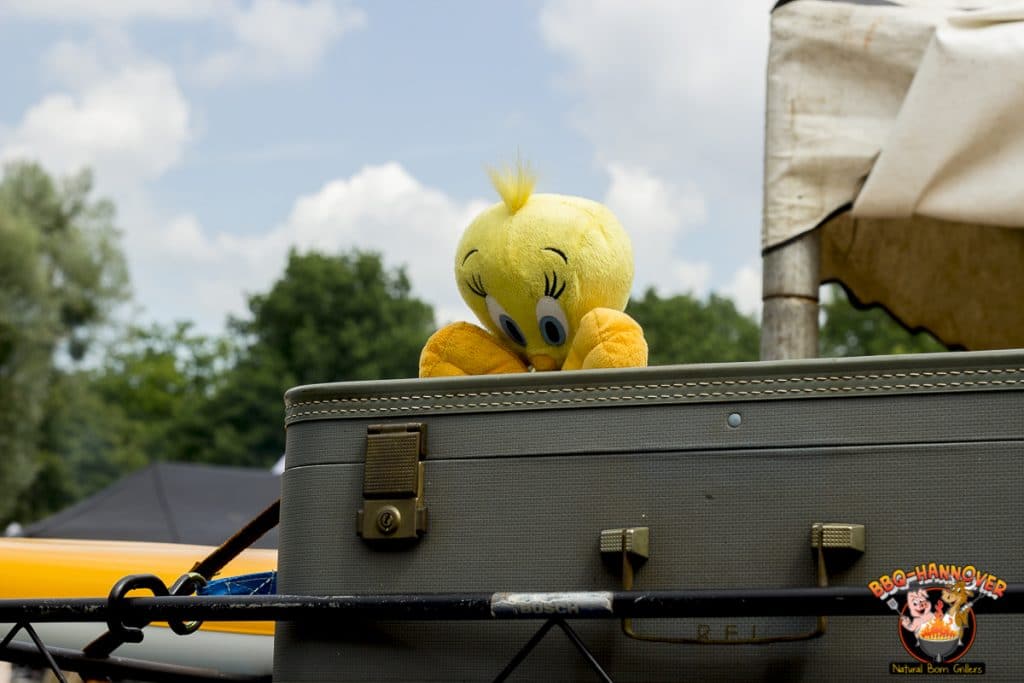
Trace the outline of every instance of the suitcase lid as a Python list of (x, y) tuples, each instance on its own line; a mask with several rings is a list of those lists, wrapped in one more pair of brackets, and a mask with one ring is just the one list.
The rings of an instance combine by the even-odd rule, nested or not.
[(1019, 390), (1024, 380), (1024, 350), (1013, 350), (758, 362), (662, 366), (630, 369), (572, 371), (446, 378), (386, 380), (324, 383), (294, 387), (285, 394), (285, 426), (312, 420), (381, 419), (435, 415), (705, 403), (731, 403), (907, 394)]

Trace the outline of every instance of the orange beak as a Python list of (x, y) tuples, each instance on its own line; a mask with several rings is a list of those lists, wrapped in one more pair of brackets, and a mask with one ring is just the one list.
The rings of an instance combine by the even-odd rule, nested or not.
[(529, 356), (530, 363), (536, 371), (552, 371), (558, 369), (557, 362), (550, 356), (542, 354)]

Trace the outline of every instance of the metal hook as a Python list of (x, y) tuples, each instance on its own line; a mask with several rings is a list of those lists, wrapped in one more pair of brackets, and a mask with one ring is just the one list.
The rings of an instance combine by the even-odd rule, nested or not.
[(136, 643), (142, 642), (144, 637), (142, 628), (151, 622), (148, 620), (129, 626), (115, 617), (126, 598), (128, 592), (138, 589), (147, 589), (155, 596), (164, 597), (169, 595), (169, 590), (159, 577), (149, 574), (139, 574), (124, 577), (114, 584), (108, 598), (108, 606), (110, 613), (107, 623), (109, 632), (123, 642)]
[[(196, 593), (207, 584), (207, 579), (202, 575), (196, 572), (188, 572), (177, 579), (170, 589), (170, 594), (176, 596), (189, 596)], [(168, 622), (172, 631), (178, 635), (188, 635), (198, 630), (202, 624), (202, 620), (194, 620), (185, 622), (173, 621)]]

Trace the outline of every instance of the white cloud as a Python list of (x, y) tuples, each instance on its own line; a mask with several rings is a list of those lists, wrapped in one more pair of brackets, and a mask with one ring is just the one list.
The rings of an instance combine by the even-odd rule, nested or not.
[[(651, 241), (660, 240), (675, 240), (691, 227), (706, 220), (706, 210), (703, 198), (696, 188), (671, 184), (642, 167), (613, 162), (606, 165), (611, 180), (605, 201), (631, 233), (643, 236)], [(658, 249), (665, 249), (663, 243)]]
[(458, 300), (452, 272), (456, 245), (462, 232), (474, 216), (491, 203), (481, 200), (457, 202), (438, 190), (425, 187), (396, 162), (366, 167), (350, 178), (331, 181), (314, 194), (299, 198), (285, 224), (274, 233), (280, 241), (288, 241), (304, 249), (333, 250), (354, 246), (382, 251), (394, 265), (407, 265), (414, 283), (424, 291), (431, 291), (435, 301)]
[[(19, 121), (0, 130), (0, 162), (26, 158), (42, 164), (52, 174), (60, 176), (88, 168), (94, 170), (97, 196), (113, 198), (118, 210), (117, 223), (123, 234), (122, 243), (137, 294), (146, 288), (140, 282), (152, 285), (139, 300), (145, 302), (149, 314), (165, 320), (164, 311), (192, 303), (176, 301), (178, 292), (166, 284), (180, 275), (165, 267), (180, 253), (203, 254), (198, 223), (192, 216), (174, 219), (170, 232), (178, 240), (154, 245), (154, 227), (167, 223), (166, 216), (154, 206), (149, 185), (179, 163), (194, 134), (193, 114), (172, 70), (166, 65), (145, 60), (136, 55), (126, 34), (119, 29), (107, 27), (83, 42), (62, 41), (54, 44), (43, 54), (43, 72), (60, 86), (26, 110)], [(41, 12), (50, 5), (40, 5)]]
[[(88, 25), (106, 47), (111, 35), (127, 38), (128, 27), (139, 22), (170, 23), (204, 23), (210, 26), (227, 28), (233, 38), (228, 45), (198, 60), (195, 74), (207, 85), (219, 85), (231, 79), (265, 79), (307, 73), (316, 67), (333, 43), (347, 33), (363, 28), (367, 22), (367, 13), (345, 1), (329, 0), (254, 0), (250, 2), (218, 0), (25, 0), (0, 0), (0, 18), (5, 14), (27, 19), (50, 22), (72, 22)], [(74, 44), (66, 43), (50, 58), (57, 60), (62, 71), (88, 70), (89, 63), (75, 64)]]
[(119, 186), (158, 176), (177, 162), (190, 135), (190, 109), (170, 69), (160, 64), (145, 63), (126, 66), (109, 77), (77, 91), (50, 94), (26, 111), (22, 119), (0, 139), (0, 159), (30, 158), (38, 160), (52, 171), (60, 174), (76, 171), (83, 167), (92, 167), (107, 186)]
[(729, 284), (722, 289), (722, 293), (730, 297), (734, 302), (738, 310), (747, 315), (760, 319), (762, 304), (762, 276), (759, 266), (746, 265), (738, 269), (734, 274)]
[[(236, 235), (205, 232), (193, 216), (179, 216), (149, 238), (142, 254), (136, 244), (134, 261), (142, 266), (134, 276), (142, 301), (166, 301), (165, 306), (190, 306), (179, 310), (163, 309), (162, 316), (197, 318), (201, 329), (216, 329), (226, 314), (244, 314), (246, 293), (265, 291), (282, 271), (289, 248), (335, 253), (354, 248), (383, 252), (387, 267), (405, 266), (412, 281), (415, 294), (433, 304), (438, 323), (475, 319), (459, 296), (452, 272), (455, 247), (464, 229), (475, 216), (493, 202), (486, 200), (457, 201), (437, 189), (425, 186), (395, 162), (363, 168), (352, 176), (329, 181), (315, 191), (297, 198), (283, 222), (260, 235)], [(642, 169), (611, 164), (608, 171), (612, 179), (606, 202), (627, 226), (636, 246), (636, 290), (654, 285), (663, 293), (686, 292), (702, 298), (708, 294), (713, 269), (709, 263), (677, 258), (670, 246), (704, 215), (703, 203), (694, 190), (675, 186)]]
[(169, 221), (164, 229), (156, 233), (156, 238), (152, 243), (154, 255), (161, 254), (166, 258), (193, 261), (200, 263), (216, 263), (218, 259), (214, 247), (204, 233), (200, 222), (193, 214), (182, 214), (176, 216)]
[(116, 22), (120, 23), (139, 20), (181, 20), (202, 18), (217, 12), (218, 3), (207, 0), (89, 0), (85, 3), (81, 0), (3, 0), (0, 4), (0, 13), (11, 13), (30, 18), (70, 22)]
[(355, 248), (382, 252), (388, 268), (406, 266), (415, 295), (434, 304), (439, 320), (473, 319), (459, 296), (452, 272), (455, 247), (464, 227), (490, 203), (479, 199), (461, 202), (420, 183), (396, 162), (364, 168), (352, 176), (330, 181), (314, 192), (297, 199), (285, 221), (261, 235), (208, 234), (192, 216), (179, 216), (154, 233), (133, 242), (134, 262), (140, 265), (133, 275), (140, 300), (162, 302), (161, 317), (196, 319), (203, 330), (217, 330), (227, 313), (244, 314), (246, 293), (264, 292), (281, 273), (290, 248), (334, 253)]
[[(696, 163), (698, 153), (724, 142), (735, 148), (747, 142), (759, 141), (761, 133), (770, 3), (728, 2), (701, 3), (698, 11), (692, 3), (675, 0), (645, 0), (629, 3), (618, 0), (549, 0), (540, 11), (541, 33), (551, 49), (567, 58), (569, 68), (562, 82), (582, 99), (575, 118), (605, 158), (655, 162), (666, 166)], [(758, 146), (749, 158), (759, 160)]]
[[(206, 231), (193, 215), (184, 214), (162, 223), (159, 230), (128, 232), (126, 244), (136, 270), (132, 274), (139, 297), (164, 319), (191, 318), (205, 331), (218, 331), (227, 314), (244, 315), (246, 295), (267, 290), (281, 273), (290, 248), (336, 253), (354, 248), (382, 252), (388, 268), (404, 266), (412, 281), (414, 294), (433, 305), (438, 323), (475, 319), (459, 296), (452, 272), (454, 250), (463, 230), (475, 216), (493, 202), (481, 199), (460, 201), (418, 181), (401, 165), (395, 162), (365, 167), (351, 176), (332, 180), (296, 199), (286, 218), (262, 234), (238, 235)], [(699, 217), (698, 202), (645, 172), (619, 170), (610, 196), (620, 208), (643, 210), (639, 198), (647, 198), (657, 220), (647, 222), (642, 229), (663, 235), (668, 240), (686, 227), (685, 216)], [(676, 258), (667, 250), (653, 250), (637, 255), (637, 291), (654, 284), (663, 294), (686, 292), (701, 298), (708, 295), (712, 272), (710, 263)], [(728, 292), (746, 313), (759, 302), (760, 280), (754, 267), (739, 270)], [(140, 225), (159, 224), (150, 217), (132, 212), (133, 220)], [(670, 211), (673, 201), (691, 211)]]
[(49, 47), (44, 54), (42, 59), (44, 70), (49, 76), (59, 83), (72, 86), (96, 82), (102, 79), (108, 72), (103, 59), (95, 45), (66, 40), (62, 40)]
[(669, 279), (665, 279), (660, 283), (662, 292), (683, 292), (702, 299), (707, 295), (712, 272), (711, 264), (703, 262), (689, 262), (680, 260), (673, 263)]
[(226, 313), (243, 314), (246, 294), (263, 290), (280, 274), (289, 246), (335, 250), (355, 247), (384, 251), (389, 265), (408, 263), (418, 295), (433, 284), (448, 311), (461, 306), (455, 286), (438, 273), (449, 270), (454, 242), (443, 252), (432, 220), (457, 232), (469, 220), (460, 213), (477, 204), (461, 204), (420, 185), (396, 164), (369, 168), (351, 178), (328, 183), (318, 192), (298, 200), (288, 221), (262, 235), (246, 236), (208, 232), (188, 209), (169, 212), (155, 203), (150, 185), (179, 163), (189, 142), (196, 137), (195, 116), (171, 67), (142, 57), (136, 47), (131, 21), (204, 22), (230, 26), (235, 43), (219, 56), (219, 77), (289, 74), (313, 68), (334, 39), (366, 23), (362, 12), (326, 0), (292, 3), (275, 0), (257, 0), (251, 3), (126, 2), (66, 3), (56, 0), (0, 2), (0, 16), (86, 23), (91, 30), (84, 39), (55, 41), (43, 54), (41, 71), (57, 87), (25, 111), (19, 121), (0, 123), (0, 162), (23, 158), (36, 160), (57, 176), (88, 167), (95, 171), (98, 195), (114, 198), (137, 301), (145, 302), (147, 315), (163, 319), (196, 319), (205, 331), (218, 331)]
[(229, 25), (236, 38), (236, 44), (232, 47), (214, 54), (203, 60), (198, 69), (199, 78), (209, 85), (217, 85), (234, 78), (260, 79), (308, 72), (317, 64), (332, 44), (344, 34), (365, 27), (367, 20), (366, 13), (356, 8), (337, 5), (329, 0), (313, 0), (305, 4), (289, 3), (282, 0), (256, 0), (246, 9), (236, 8), (228, 17)]
[(617, 216), (630, 235), (634, 251), (635, 271), (634, 290), (643, 290), (652, 285), (663, 293), (682, 291), (702, 296), (706, 293), (711, 275), (710, 264), (690, 262), (676, 256), (682, 237), (689, 231), (706, 220), (706, 210), (703, 198), (695, 188), (671, 183), (642, 167), (612, 162), (607, 167), (611, 182), (604, 202)]
[(142, 65), (152, 62), (139, 54), (135, 48), (130, 31), (117, 24), (106, 24), (97, 27), (88, 38), (81, 40), (59, 40), (51, 45), (43, 52), (41, 60), (42, 72), (49, 80), (62, 87), (80, 89), (100, 84), (131, 65)]
[(685, 286), (699, 293), (704, 286), (748, 297), (750, 278), (747, 272), (740, 284), (726, 280), (733, 269), (757, 252), (760, 220), (765, 78), (771, 2), (688, 2), (677, 0), (544, 0), (539, 17), (540, 32), (547, 46), (565, 61), (556, 83), (574, 99), (570, 119), (593, 146), (596, 163), (609, 169), (612, 178), (607, 201), (624, 214), (623, 221), (632, 234), (636, 255), (637, 289), (652, 283), (668, 295)]

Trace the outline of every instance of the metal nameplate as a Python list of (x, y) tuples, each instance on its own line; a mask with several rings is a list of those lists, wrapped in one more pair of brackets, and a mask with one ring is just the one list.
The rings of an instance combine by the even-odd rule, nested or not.
[(491, 600), (491, 614), (496, 617), (508, 617), (532, 615), (555, 615), (578, 616), (612, 614), (612, 592), (562, 592), (540, 593), (519, 593), (505, 592), (493, 594)]

